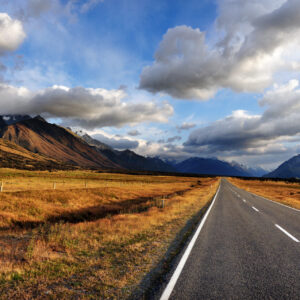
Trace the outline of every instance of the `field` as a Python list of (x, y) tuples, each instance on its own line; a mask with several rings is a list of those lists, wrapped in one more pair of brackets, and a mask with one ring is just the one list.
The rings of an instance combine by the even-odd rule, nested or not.
[(142, 298), (147, 296), (169, 268), (170, 262), (181, 248), (196, 223), (204, 212), (204, 208), (213, 197), (219, 182), (218, 178), (200, 178), (113, 174), (98, 173), (91, 171), (21, 171), (10, 169), (0, 169), (0, 184), (3, 190), (0, 194), (0, 294), (1, 299), (57, 299)]
[(300, 209), (300, 183), (291, 183), (282, 181), (262, 180), (264, 181), (256, 180), (246, 180), (234, 178), (230, 178), (229, 181), (235, 185), (239, 187), (248, 191), (267, 198), (295, 208)]

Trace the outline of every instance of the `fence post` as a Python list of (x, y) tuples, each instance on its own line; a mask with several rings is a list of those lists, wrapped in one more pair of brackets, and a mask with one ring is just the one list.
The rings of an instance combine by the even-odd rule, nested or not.
[(0, 191), (3, 192), (3, 187), (4, 185), (2, 180), (1, 182), (1, 186)]
[(53, 185), (53, 189), (56, 189), (56, 182), (54, 182)]

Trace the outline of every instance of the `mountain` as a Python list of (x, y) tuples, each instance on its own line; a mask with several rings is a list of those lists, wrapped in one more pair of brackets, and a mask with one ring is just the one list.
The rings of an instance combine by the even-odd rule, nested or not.
[(34, 153), (20, 146), (3, 139), (0, 139), (0, 168), (9, 168), (28, 169), (32, 170), (37, 169), (41, 170), (50, 169), (68, 169), (72, 168), (71, 166), (42, 155)]
[(230, 164), (230, 163), (213, 158), (205, 158), (193, 157), (175, 165), (175, 167), (178, 172), (187, 173), (201, 174), (210, 175), (233, 176), (249, 176), (251, 175), (240, 167), (238, 167)]
[(92, 138), (92, 137), (85, 133), (86, 134), (81, 135), (81, 138), (90, 145), (93, 146), (94, 146), (99, 150), (113, 150), (113, 148), (112, 148), (106, 144), (101, 142), (98, 140)]
[(261, 177), (268, 172), (267, 171), (267, 170), (264, 169), (260, 167), (255, 167), (257, 168), (248, 168), (245, 170), (249, 173), (254, 177)]
[(71, 133), (64, 128), (47, 122), (42, 117), (38, 116), (34, 118), (25, 119), (4, 127), (0, 128), (0, 137), (27, 149), (28, 150), (68, 164), (91, 168), (114, 169), (120, 169), (120, 166), (112, 162), (89, 145), (80, 138)]
[(263, 176), (263, 177), (276, 178), (300, 178), (300, 154), (296, 156), (295, 156), (281, 164), (278, 168), (271, 172)]
[(234, 161), (229, 164), (231, 165), (235, 168), (236, 168), (242, 172), (244, 172), (248, 174), (248, 176), (253, 177), (260, 177), (267, 173), (268, 172), (264, 169), (260, 167), (252, 167), (252, 168)]
[(171, 172), (173, 172), (176, 170), (172, 166), (167, 164), (158, 158), (146, 157), (139, 155), (134, 152), (130, 150), (126, 150), (122, 151), (105, 149), (100, 152), (112, 161), (125, 168), (130, 170), (147, 171)]
[(107, 145), (91, 137), (87, 134), (82, 134), (80, 137), (90, 145), (95, 147), (99, 153), (103, 155), (111, 161), (124, 168), (129, 170), (146, 171), (174, 172), (175, 172), (175, 168), (158, 158), (146, 157), (139, 155), (132, 151), (128, 150), (119, 151), (113, 149)]

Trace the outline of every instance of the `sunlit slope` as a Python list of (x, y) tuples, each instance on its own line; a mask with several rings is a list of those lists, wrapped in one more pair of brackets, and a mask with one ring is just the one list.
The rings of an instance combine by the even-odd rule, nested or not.
[(32, 152), (20, 146), (6, 140), (0, 138), (0, 167), (20, 168), (25, 169), (43, 169), (60, 168), (58, 169), (69, 168), (66, 164), (58, 161), (54, 159)]
[(59, 161), (83, 167), (109, 169), (115, 169), (120, 167), (112, 162), (82, 140), (71, 134), (65, 129), (57, 125), (49, 123), (39, 117), (37, 117), (32, 119), (19, 122), (2, 128), (0, 132), (0, 137), (10, 141), (23, 147), (32, 152), (42, 154)]

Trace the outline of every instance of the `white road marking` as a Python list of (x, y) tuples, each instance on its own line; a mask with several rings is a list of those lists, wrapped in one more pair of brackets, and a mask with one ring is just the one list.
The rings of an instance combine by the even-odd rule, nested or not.
[(246, 200), (244, 198), (243, 201), (244, 202), (246, 203)]
[(219, 192), (220, 188), (220, 185), (215, 196), (210, 206), (204, 216), (193, 237), (189, 244), (180, 261), (174, 273), (171, 278), (162, 295), (160, 299), (161, 300), (168, 300), (171, 294), (180, 275), (187, 260), (196, 241), (207, 218), (213, 206)]
[(249, 192), (251, 194), (262, 199), (269, 201), (274, 203), (285, 207), (296, 211), (300, 212), (300, 210), (289, 206), (278, 202), (264, 197), (262, 196), (260, 196), (256, 194)]
[(292, 235), (284, 229), (277, 224), (274, 225), (289, 237), (296, 242), (299, 243), (299, 240)]
[(259, 210), (253, 206), (252, 205), (252, 209), (258, 212), (259, 212)]
[[(299, 212), (300, 212), (300, 209), (295, 208), (284, 204), (278, 202), (264, 197), (262, 196), (260, 196), (254, 193), (247, 191), (249, 194), (253, 194), (252, 195), (265, 200), (269, 201), (274, 203), (285, 207), (296, 211)], [(232, 186), (236, 187), (236, 186), (232, 184)]]

